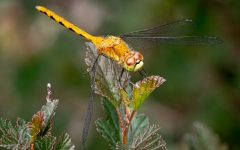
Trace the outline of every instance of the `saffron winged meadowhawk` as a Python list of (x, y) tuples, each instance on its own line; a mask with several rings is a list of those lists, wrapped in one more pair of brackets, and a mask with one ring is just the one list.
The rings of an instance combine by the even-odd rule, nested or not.
[(134, 50), (140, 50), (147, 49), (154, 46), (158, 44), (166, 44), (188, 46), (206, 46), (218, 44), (222, 43), (222, 40), (220, 38), (213, 36), (182, 36), (192, 31), (196, 26), (193, 20), (189, 19), (185, 19), (176, 21), (158, 26), (151, 28), (128, 33), (118, 36), (94, 36), (84, 31), (53, 12), (44, 7), (40, 6), (36, 6), (36, 9), (70, 30), (92, 42), (96, 46), (98, 47), (97, 51), (98, 55), (92, 68), (89, 72), (91, 75), (91, 94), (84, 125), (83, 130), (83, 136), (82, 143), (84, 144), (86, 140), (88, 132), (92, 114), (93, 108), (93, 96), (95, 84), (95, 71), (96, 65), (98, 61), (99, 56), (103, 55), (104, 56), (111, 59), (124, 68), (120, 76), (120, 78), (124, 71), (137, 71), (141, 74), (141, 70), (146, 74), (142, 67), (144, 66), (143, 59), (143, 55), (139, 52)]

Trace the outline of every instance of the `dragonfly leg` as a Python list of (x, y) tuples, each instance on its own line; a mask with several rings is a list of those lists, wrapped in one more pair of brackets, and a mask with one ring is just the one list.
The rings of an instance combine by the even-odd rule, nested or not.
[(99, 54), (95, 60), (93, 65), (91, 69), (83, 73), (83, 77), (85, 77), (86, 74), (90, 73), (91, 74), (93, 72), (94, 68), (94, 66), (95, 68), (98, 63), (98, 58), (99, 60), (100, 56), (103, 56), (108, 57), (102, 53), (100, 54)]
[(123, 74), (125, 71), (124, 67), (121, 72), (118, 80), (120, 88), (124, 89), (123, 88), (121, 80), (123, 76)]
[[(129, 71), (128, 71), (123, 68), (119, 77), (118, 81), (121, 88), (127, 93), (127, 92), (124, 87), (126, 87), (124, 86), (127, 84), (129, 83), (130, 84), (133, 86), (137, 87), (138, 88), (140, 87), (132, 82), (131, 81), (130, 79), (131, 77), (129, 73)], [(126, 72), (126, 74), (127, 82), (123, 86), (121, 80), (123, 76), (123, 73)]]
[(142, 77), (142, 78), (146, 78), (145, 77), (140, 70), (138, 71)]
[(146, 78), (148, 75), (146, 71), (142, 68), (142, 69), (138, 71), (142, 77), (142, 78)]
[(142, 68), (142, 70), (145, 74), (145, 77), (148, 77), (149, 76), (147, 72), (146, 72), (144, 68)]
[(128, 71), (125, 73), (127, 73), (126, 77), (127, 75), (127, 79), (128, 83), (129, 83), (133, 86), (137, 88), (139, 88), (138, 84), (134, 84), (134, 83), (130, 81), (130, 77), (132, 76), (130, 76)]
[(88, 71), (86, 72), (84, 72), (82, 76), (85, 77), (86, 74), (90, 72)]

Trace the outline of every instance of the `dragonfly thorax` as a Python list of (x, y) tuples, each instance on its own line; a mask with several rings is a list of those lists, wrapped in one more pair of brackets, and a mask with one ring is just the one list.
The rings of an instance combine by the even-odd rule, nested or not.
[(143, 64), (143, 55), (138, 52), (131, 50), (131, 48), (119, 37), (113, 36), (109, 36), (105, 38), (99, 43), (98, 50), (98, 54), (104, 53), (107, 56), (115, 61), (119, 64), (123, 65), (124, 68), (129, 71), (137, 71), (142, 68)]

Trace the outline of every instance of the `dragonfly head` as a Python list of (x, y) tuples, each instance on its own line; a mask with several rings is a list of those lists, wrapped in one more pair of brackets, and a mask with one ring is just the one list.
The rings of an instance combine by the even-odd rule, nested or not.
[(137, 52), (133, 52), (129, 57), (128, 56), (124, 63), (124, 68), (129, 71), (137, 71), (141, 69), (144, 64), (143, 61), (143, 57), (141, 53)]

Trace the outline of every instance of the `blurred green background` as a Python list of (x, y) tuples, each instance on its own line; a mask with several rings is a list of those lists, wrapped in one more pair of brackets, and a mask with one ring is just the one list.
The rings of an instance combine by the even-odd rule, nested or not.
[[(193, 18), (197, 24), (197, 28), (191, 35), (214, 35), (222, 38), (224, 42), (219, 45), (206, 47), (196, 46), (187, 47), (181, 46), (162, 45), (142, 52), (145, 58), (145, 68), (150, 75), (160, 75), (168, 81), (156, 89), (140, 109), (138, 113), (144, 113), (149, 116), (150, 122), (161, 126), (160, 134), (166, 142), (169, 150), (186, 149), (182, 139), (183, 135), (191, 130), (192, 123), (197, 120), (202, 122), (211, 127), (219, 136), (222, 142), (229, 144), (229, 149), (240, 150), (240, 10), (240, 1), (236, 0), (154, 0), (65, 0), (0, 0), (0, 117), (7, 118), (14, 123), (18, 116), (28, 121), (46, 102), (46, 83), (52, 83), (52, 97), (60, 100), (53, 123), (53, 135), (58, 136), (63, 132), (68, 132), (77, 149), (109, 149), (108, 144), (95, 129), (94, 120), (104, 116), (100, 101), (100, 96), (95, 96), (93, 117), (87, 142), (85, 146), (81, 146), (81, 134), (90, 93), (89, 88), (90, 76), (82, 77), (87, 68), (84, 61), (86, 53), (85, 39), (64, 28), (36, 10), (34, 6), (39, 5), (45, 6), (86, 31), (94, 35), (115, 35), (151, 27), (172, 21), (187, 18)], [(141, 76), (137, 73), (131, 73), (133, 82), (140, 80)]]

